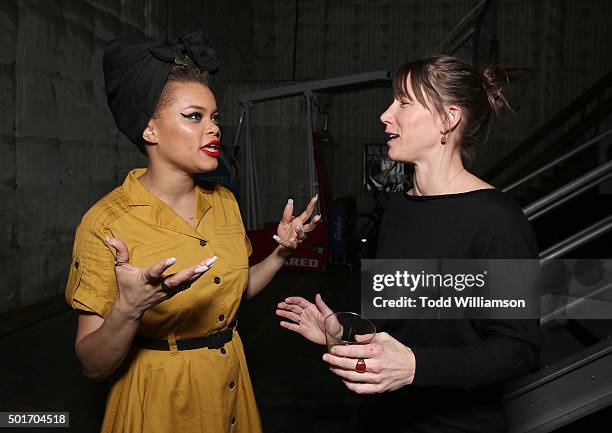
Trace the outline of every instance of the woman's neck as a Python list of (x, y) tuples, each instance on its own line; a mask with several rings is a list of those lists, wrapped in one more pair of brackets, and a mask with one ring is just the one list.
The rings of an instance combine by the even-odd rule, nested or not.
[(191, 196), (195, 189), (195, 185), (193, 177), (187, 173), (176, 171), (164, 166), (154, 165), (149, 164), (146, 172), (139, 179), (142, 184), (153, 194), (163, 201), (170, 205), (174, 203), (178, 202)]
[(462, 179), (467, 173), (464, 167), (459, 154), (455, 154), (449, 159), (440, 158), (434, 161), (428, 161), (416, 162), (414, 166), (413, 185), (412, 195), (439, 195), (452, 193), (463, 192), (464, 185)]

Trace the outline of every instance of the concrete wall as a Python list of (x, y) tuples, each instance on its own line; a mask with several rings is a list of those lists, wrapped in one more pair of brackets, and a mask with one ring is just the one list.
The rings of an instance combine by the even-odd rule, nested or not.
[[(393, 70), (406, 61), (431, 54), (440, 41), (478, 1), (474, 0), (247, 0), (227, 2), (152, 0), (80, 0), (64, 1), (8, 0), (0, 2), (0, 273), (0, 313), (53, 296), (63, 291), (75, 226), (86, 209), (101, 196), (121, 182), (127, 170), (144, 162), (133, 146), (117, 132), (105, 102), (101, 67), (102, 50), (107, 40), (120, 35), (174, 37), (177, 32), (195, 29), (204, 23), (219, 49), (223, 63), (215, 87), (224, 117), (224, 144), (230, 154), (238, 117), (238, 97), (242, 92), (299, 81), (326, 78), (374, 70)], [(501, 119), (488, 145), (482, 148), (474, 166), (478, 173), (508, 151), (612, 67), (612, 31), (609, 25), (612, 3), (605, 0), (499, 0), (497, 26), (502, 64), (531, 69), (530, 79), (514, 88), (509, 94), (515, 110)], [(304, 112), (299, 97), (255, 108), (253, 120), (265, 220), (274, 220), (288, 195), (305, 201)], [(327, 169), (333, 179), (332, 196), (356, 195), (360, 210), (370, 209), (369, 196), (361, 191), (361, 144), (384, 141), (378, 117), (391, 100), (390, 90), (377, 87), (332, 95), (329, 116), (330, 132), (335, 136), (335, 147), (326, 149)], [(469, 59), (469, 49), (458, 53)]]
[(104, 46), (108, 40), (120, 36), (151, 36), (159, 38), (174, 37), (178, 32), (195, 29), (204, 24), (219, 47), (224, 64), (223, 72), (230, 79), (247, 79), (250, 68), (247, 55), (251, 50), (251, 5), (244, 0), (241, 7), (224, 2), (152, 0), (113, 0), (65, 1), (21, 0), (0, 2), (0, 271), (0, 313), (50, 297), (63, 291), (76, 224), (89, 206), (121, 182), (129, 169), (144, 165), (144, 159), (130, 142), (117, 131), (106, 103), (101, 63)]

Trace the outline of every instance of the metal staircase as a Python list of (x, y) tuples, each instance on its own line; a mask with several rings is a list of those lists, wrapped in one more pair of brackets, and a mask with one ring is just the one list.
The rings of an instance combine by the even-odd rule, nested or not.
[[(544, 264), (556, 258), (578, 257), (587, 258), (612, 258), (612, 195), (600, 194), (599, 186), (612, 178), (612, 159), (597, 165), (596, 144), (612, 139), (612, 128), (599, 132), (600, 125), (612, 112), (612, 71), (603, 77), (582, 95), (566, 107), (509, 154), (502, 158), (489, 172), (488, 178), (507, 183), (504, 189), (524, 205), (523, 210), (534, 226), (541, 248), (540, 261)], [(552, 313), (541, 320), (542, 338), (540, 370), (507, 386), (504, 401), (512, 433), (537, 433), (556, 431), (585, 431), (574, 423), (612, 405), (612, 319), (598, 320), (559, 319)], [(594, 130), (597, 135), (582, 143), (578, 141)], [(600, 290), (612, 291), (612, 285), (609, 281)], [(594, 425), (592, 431), (600, 431)]]

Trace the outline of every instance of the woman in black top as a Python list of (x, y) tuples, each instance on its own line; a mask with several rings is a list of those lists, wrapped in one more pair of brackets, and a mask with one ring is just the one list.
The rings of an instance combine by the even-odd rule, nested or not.
[[(440, 258), (455, 259), (538, 258), (538, 251), (532, 229), (518, 205), (506, 195), (467, 171), (462, 162), (472, 150), (486, 139), (490, 117), (506, 105), (499, 76), (493, 68), (480, 71), (456, 58), (438, 56), (406, 64), (399, 69), (393, 80), (394, 101), (381, 116), (388, 139), (389, 159), (414, 164), (413, 189), (392, 197), (382, 219), (377, 258)], [(359, 394), (382, 394), (368, 401), (374, 406), (362, 411), (372, 420), (365, 431), (408, 432), (506, 432), (506, 425), (500, 400), (503, 383), (529, 373), (535, 365), (539, 345), (537, 320), (398, 320), (385, 322), (371, 344), (360, 346), (337, 346), (323, 358), (349, 389)], [(322, 321), (331, 311), (317, 294), (314, 305), (301, 297), (292, 297), (279, 304), (278, 315), (286, 319), (280, 325), (320, 344), (325, 344)], [(355, 371), (358, 358), (365, 358), (367, 371), (362, 373)]]

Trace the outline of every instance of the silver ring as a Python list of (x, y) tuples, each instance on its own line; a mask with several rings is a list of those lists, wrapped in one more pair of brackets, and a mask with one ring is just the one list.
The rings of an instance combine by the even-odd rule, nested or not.
[(125, 262), (118, 260), (115, 256), (114, 261), (114, 266), (119, 267), (124, 265), (128, 262)]

